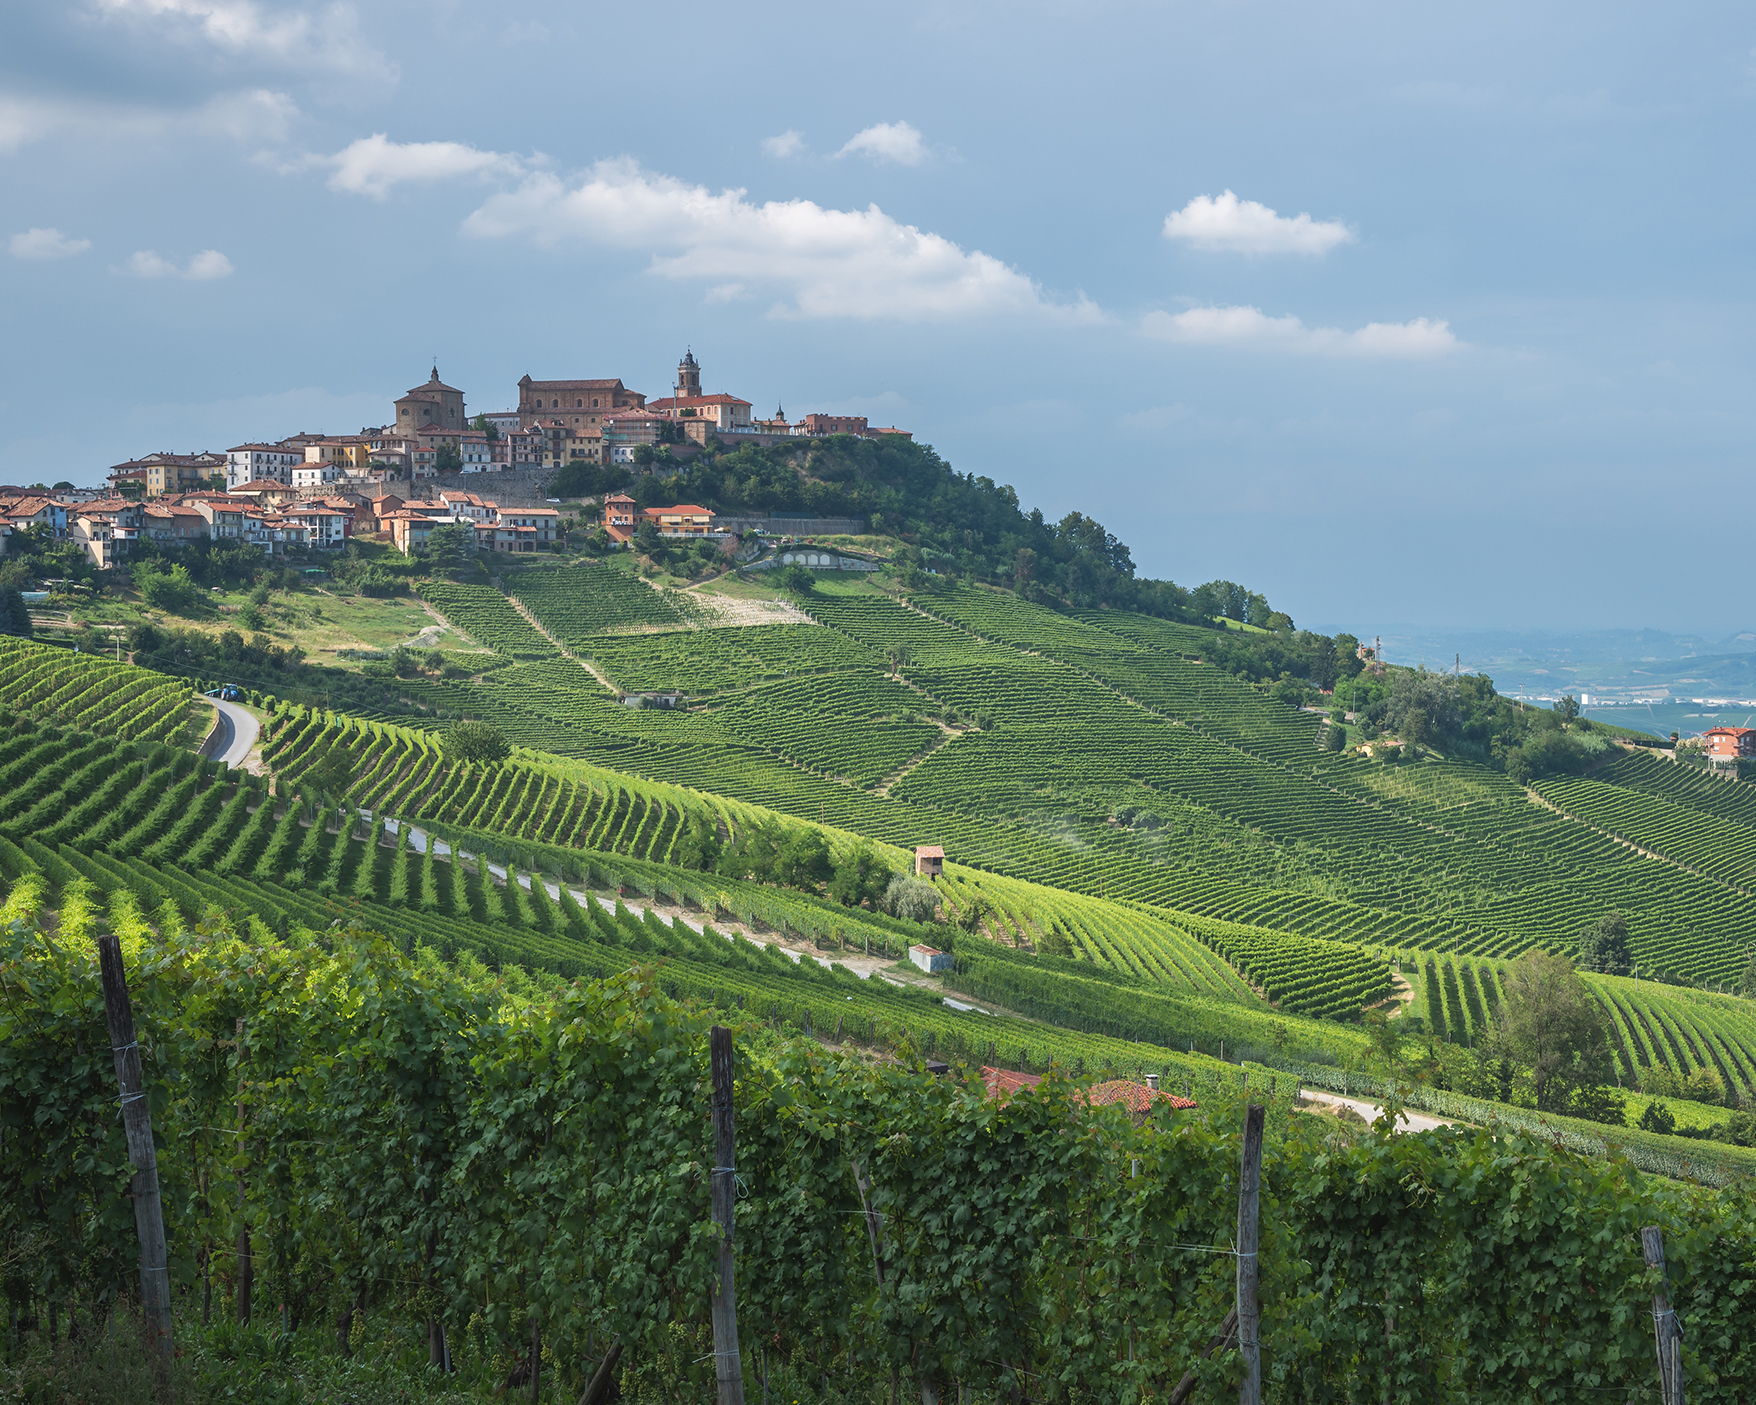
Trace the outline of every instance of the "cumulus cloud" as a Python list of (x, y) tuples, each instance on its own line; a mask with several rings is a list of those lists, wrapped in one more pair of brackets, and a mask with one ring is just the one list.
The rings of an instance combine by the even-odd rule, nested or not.
[(125, 271), (137, 277), (148, 278), (178, 278), (189, 281), (209, 281), (230, 276), (234, 270), (228, 258), (218, 250), (206, 250), (195, 255), (181, 268), (152, 250), (142, 250), (130, 255)]
[(1165, 217), (1163, 237), (1179, 240), (1199, 249), (1260, 254), (1294, 253), (1320, 257), (1338, 245), (1357, 241), (1355, 233), (1342, 221), (1314, 221), (1306, 212), (1289, 219), (1257, 201), (1244, 201), (1227, 188), (1220, 197), (1196, 196), (1183, 208)]
[(261, 89), (219, 93), (197, 108), (179, 110), (30, 96), (0, 95), (0, 151), (9, 153), (31, 143), (62, 135), (93, 139), (136, 139), (185, 134), (225, 136), (239, 141), (284, 140), (292, 122), (300, 115), (297, 107), (287, 94)]
[(271, 8), (254, 0), (96, 0), (97, 9), (107, 17), (155, 25), (182, 39), (203, 41), (230, 57), (254, 60), (310, 75), (395, 81), (397, 67), (361, 37), (357, 14), (349, 3), (333, 3), (319, 10)]
[(855, 211), (829, 210), (804, 199), (750, 203), (742, 189), (714, 191), (645, 170), (630, 159), (599, 162), (571, 187), (550, 173), (533, 173), (517, 189), (494, 195), (464, 221), (464, 233), (485, 239), (525, 235), (546, 246), (577, 239), (652, 252), (651, 272), (669, 279), (764, 286), (782, 293), (770, 315), (816, 318), (838, 317), (915, 322), (1009, 313), (1074, 321), (1102, 320), (1098, 308), (1082, 298), (1071, 304), (1053, 301), (1031, 278), (983, 252), (965, 250), (947, 238), (895, 221), (874, 205)]
[(765, 139), (762, 144), (764, 152), (771, 157), (787, 158), (798, 154), (804, 147), (803, 135), (799, 131), (790, 129), (786, 132)]
[(1308, 327), (1295, 315), (1273, 317), (1249, 306), (1196, 307), (1180, 313), (1150, 312), (1142, 319), (1140, 331), (1151, 338), (1191, 345), (1244, 347), (1310, 354), (1408, 359), (1444, 354), (1460, 345), (1446, 321), (1417, 318), (1405, 323), (1371, 323), (1351, 333), (1337, 328)]
[(517, 156), (482, 150), (456, 142), (395, 143), (381, 133), (357, 140), (333, 156), (308, 158), (301, 164), (330, 167), (329, 188), (384, 200), (393, 186), (405, 183), (430, 182), (487, 174), (517, 175), (525, 169), (525, 163)]
[(38, 227), (13, 235), (9, 242), (9, 251), (14, 257), (31, 260), (52, 260), (74, 256), (91, 249), (91, 240), (83, 238), (71, 238), (57, 229)]
[(894, 123), (878, 123), (863, 130), (851, 138), (837, 154), (838, 156), (861, 155), (880, 162), (907, 165), (920, 165), (928, 154), (920, 131), (905, 121)]

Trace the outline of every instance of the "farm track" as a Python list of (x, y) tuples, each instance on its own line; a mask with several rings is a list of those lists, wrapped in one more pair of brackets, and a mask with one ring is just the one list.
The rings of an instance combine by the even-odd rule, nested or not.
[(589, 674), (608, 691), (619, 694), (620, 690), (604, 675), (592, 661), (581, 657), (560, 641), (517, 596), (503, 590), (508, 601), (531, 626), (554, 646), (559, 654), (575, 663)]

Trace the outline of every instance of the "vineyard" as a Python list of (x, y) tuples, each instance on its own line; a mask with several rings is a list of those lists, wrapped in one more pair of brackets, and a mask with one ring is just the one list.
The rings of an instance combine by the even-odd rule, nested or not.
[(192, 691), (187, 683), (144, 670), (136, 670), (101, 658), (0, 636), (0, 708), (127, 740), (171, 741), (182, 736), (189, 724)]
[(486, 586), (467, 585), (427, 580), (417, 587), (420, 597), (483, 646), (499, 654), (516, 659), (544, 659), (554, 657), (554, 646), (518, 612), (499, 591)]
[(508, 581), (508, 591), (532, 612), (552, 634), (570, 647), (582, 648), (593, 638), (607, 633), (686, 628), (687, 621), (668, 595), (652, 588), (628, 572), (605, 565), (558, 568), (539, 568), (520, 571)]
[[(108, 920), (121, 936), (158, 1153), (178, 1334), (204, 1342), (201, 1318), (280, 1314), (281, 1356), (260, 1363), (240, 1332), (229, 1335), (231, 1388), (255, 1399), (293, 1369), (287, 1338), (449, 1372), (452, 1387), (488, 1399), (523, 1360), (539, 1368), (518, 1385), (577, 1397), (607, 1352), (628, 1402), (710, 1398), (716, 1347), (706, 1314), (719, 1238), (705, 1229), (710, 1193), (705, 1015), (665, 992), (676, 957), (628, 969), (628, 954), (699, 940), (624, 911), (550, 912), (554, 924), (602, 933), (606, 980), (567, 987), (341, 929), (318, 941), (210, 919), (194, 931), (169, 888), (147, 923), (136, 887), (110, 882)], [(877, 1065), (826, 1044), (773, 1040), (760, 1007), (764, 955), (724, 941), (726, 960), (702, 966), (756, 999), (723, 1003), (741, 1049), (735, 1072), (737, 1318), (751, 1398), (778, 1382), (790, 1399), (876, 1403), (902, 1392), (997, 1402), (1048, 1381), (1070, 1396), (1122, 1405), (1192, 1369), (1203, 1401), (1237, 1392), (1238, 1353), (1201, 1353), (1233, 1296), (1242, 1090), (1208, 1086), (1195, 1112), (1096, 1109), (1061, 1078), (994, 1103), (976, 1079), (928, 1076), (914, 1051)], [(1260, 1349), (1266, 1400), (1512, 1401), (1650, 1392), (1652, 1288), (1635, 1231), (1653, 1224), (1663, 1233), (1693, 1399), (1736, 1402), (1756, 1387), (1748, 1320), (1756, 1228), (1745, 1195), (1654, 1182), (1509, 1131), (1339, 1136), (1270, 1093), (1262, 1168)], [(36, 1275), (16, 1300), (34, 1315), (128, 1291), (138, 1244), (127, 1203), (128, 1163), (89, 934), (103, 908), (95, 880), (65, 879), (53, 942), (30, 925), (44, 875), (27, 871), (12, 884), (0, 964), (22, 978), (1, 1011), (0, 1176), (26, 1193), (0, 1200), (0, 1236), (34, 1233)], [(818, 1020), (859, 982), (825, 971)], [(49, 1202), (74, 1212), (45, 1228), (34, 1207)], [(64, 1095), (43, 1105), (33, 1091), (51, 1078)]]

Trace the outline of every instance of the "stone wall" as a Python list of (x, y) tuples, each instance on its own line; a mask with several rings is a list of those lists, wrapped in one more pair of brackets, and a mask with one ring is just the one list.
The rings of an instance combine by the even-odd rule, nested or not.
[(775, 517), (769, 516), (715, 517), (715, 529), (721, 532), (734, 533), (756, 530), (772, 535), (816, 536), (845, 535), (853, 536), (865, 534), (870, 528), (866, 519), (851, 517)]

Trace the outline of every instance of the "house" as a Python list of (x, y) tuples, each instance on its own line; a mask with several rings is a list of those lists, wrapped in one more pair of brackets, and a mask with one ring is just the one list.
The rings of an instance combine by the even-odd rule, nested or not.
[(334, 483), (338, 476), (338, 470), (333, 461), (314, 461), (308, 460), (292, 469), (292, 485), (297, 492), (304, 493)]
[(952, 954), (921, 944), (911, 945), (908, 951), (908, 957), (911, 963), (919, 969), (929, 974), (935, 974), (952, 968), (956, 961)]
[[(1112, 1080), (1092, 1085), (1079, 1094), (1090, 1106), (1121, 1105), (1138, 1119), (1157, 1107), (1167, 1106), (1179, 1110), (1195, 1109), (1199, 1104), (1189, 1099), (1159, 1090), (1159, 1074), (1146, 1074), (1144, 1084), (1126, 1080)], [(981, 1071), (985, 1090), (990, 1098), (1000, 1099), (1022, 1090), (1034, 1088), (1042, 1084), (1043, 1076), (983, 1065)]]
[(1716, 727), (1706, 731), (1703, 735), (1707, 757), (1717, 762), (1730, 762), (1742, 757), (1756, 756), (1756, 728), (1738, 727)]
[(496, 516), (496, 504), (472, 493), (446, 489), (439, 494), (439, 500), (453, 515), (469, 518), (479, 523), (494, 521)]
[(69, 510), (67, 505), (40, 494), (30, 494), (0, 500), (0, 519), (16, 531), (35, 526), (48, 529), (58, 541), (66, 536)]
[(119, 488), (124, 478), (142, 483), (147, 494), (154, 497), (206, 487), (213, 476), (228, 476), (228, 456), (214, 453), (180, 454), (162, 452), (114, 466), (109, 473), (110, 481)]
[(250, 480), (227, 490), (229, 496), (247, 499), (260, 506), (277, 507), (297, 500), (300, 496), (299, 490), (286, 481), (275, 479)]
[(195, 540), (204, 540), (210, 535), (207, 519), (195, 508), (189, 504), (160, 501), (143, 503), (143, 517), (140, 537), (165, 546), (179, 546)]
[(226, 484), (229, 492), (244, 484), (266, 480), (289, 482), (293, 466), (304, 461), (303, 447), (284, 444), (248, 443), (232, 447), (226, 454)]
[(379, 518), (380, 530), (388, 530), (397, 549), (405, 554), (412, 554), (416, 548), (424, 548), (428, 542), (433, 529), (439, 522), (420, 513), (403, 508)]
[(285, 509), (280, 514), (284, 521), (304, 529), (310, 546), (321, 549), (332, 549), (341, 547), (352, 532), (352, 513), (317, 503), (301, 503)]
[(620, 543), (627, 543), (634, 535), (638, 513), (632, 498), (624, 494), (614, 494), (604, 499), (602, 525), (611, 538)]
[(67, 539), (81, 545), (99, 569), (110, 569), (127, 556), (132, 545), (137, 539), (144, 520), (143, 505), (119, 498), (93, 501), (69, 512)]
[(917, 877), (935, 879), (941, 876), (943, 872), (944, 852), (942, 846), (932, 845), (922, 845), (915, 848), (915, 873)]
[(490, 501), (486, 506), (494, 511), (496, 524), (531, 533), (532, 549), (549, 549), (561, 538), (559, 509), (545, 507), (536, 508), (524, 507), (500, 508)]
[(1157, 1106), (1167, 1105), (1175, 1109), (1183, 1110), (1195, 1108), (1198, 1104), (1192, 1100), (1158, 1089), (1160, 1074), (1150, 1073), (1145, 1075), (1145, 1084), (1124, 1080), (1112, 1080), (1091, 1085), (1084, 1093), (1085, 1100), (1092, 1106), (1119, 1105), (1137, 1117), (1147, 1114)]
[(640, 409), (628, 409), (605, 414), (601, 422), (603, 460), (614, 463), (633, 463), (637, 448), (656, 446), (667, 422), (666, 417)]

